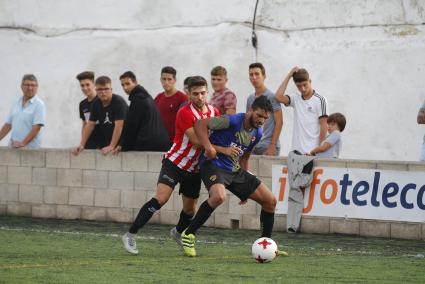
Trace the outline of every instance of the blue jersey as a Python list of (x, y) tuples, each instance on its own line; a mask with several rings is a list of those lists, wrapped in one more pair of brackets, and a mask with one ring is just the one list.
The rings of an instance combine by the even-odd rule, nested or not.
[[(244, 128), (243, 124), (245, 117), (245, 113), (237, 113), (239, 114), (227, 115), (223, 115), (219, 117), (210, 118), (209, 127), (212, 132), (209, 138), (213, 145), (228, 147), (233, 146), (239, 148), (240, 152), (239, 156), (234, 158), (217, 152), (217, 158), (211, 161), (214, 165), (227, 171), (235, 172), (240, 169), (239, 161), (242, 155), (247, 151), (251, 152), (253, 148), (260, 140), (262, 136), (262, 129), (253, 128), (251, 131)], [(207, 158), (203, 155), (201, 159), (201, 165)]]

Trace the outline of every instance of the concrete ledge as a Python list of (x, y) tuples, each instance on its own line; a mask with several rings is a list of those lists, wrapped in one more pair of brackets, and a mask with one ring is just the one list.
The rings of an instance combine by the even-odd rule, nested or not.
[(0, 166), (0, 184), (8, 183), (7, 182), (7, 167), (5, 166)]
[(106, 219), (106, 210), (105, 208), (97, 207), (82, 207), (81, 212), (81, 218), (87, 220), (105, 221)]
[(42, 150), (28, 150), (24, 149), (22, 150), (21, 151), (21, 166), (40, 167), (45, 167), (46, 163), (46, 158), (45, 160), (46, 152)]
[(71, 154), (69, 150), (53, 150), (51, 151), (47, 151), (46, 154), (46, 167), (49, 168), (70, 168), (70, 156)]
[(32, 209), (30, 204), (20, 203), (11, 203), (7, 205), (7, 215), (13, 215), (18, 216), (31, 217)]
[(330, 218), (328, 217), (319, 217), (307, 216), (303, 216), (301, 220), (300, 232), (309, 233), (313, 233), (326, 234), (330, 233)]
[(37, 218), (55, 218), (57, 217), (56, 212), (57, 205), (47, 205), (41, 204), (39, 205), (33, 205), (32, 208), (32, 217)]
[[(156, 194), (157, 180), (162, 161), (163, 153), (144, 152), (132, 152), (122, 153), (118, 156), (103, 156), (98, 151), (86, 150), (76, 157), (67, 150), (55, 149), (43, 149), (35, 151), (10, 149), (0, 147), (0, 215), (12, 215), (42, 218), (77, 219), (122, 222), (132, 222), (136, 217), (141, 207)], [(419, 239), (425, 240), (425, 223), (352, 219), (328, 217), (302, 216), (300, 232), (326, 234), (331, 233), (390, 238)], [(252, 229), (259, 230), (261, 206), (253, 201), (241, 206), (237, 197), (228, 192), (226, 201), (216, 209), (205, 225), (211, 227)], [(321, 166), (395, 170), (400, 171), (416, 171), (425, 172), (425, 163), (411, 162), (352, 160), (318, 159), (316, 165)], [(154, 214), (149, 223), (176, 224), (182, 209), (182, 199), (178, 192), (178, 185), (169, 200), (160, 210)], [(281, 157), (252, 156), (251, 169), (259, 175), (261, 180), (270, 188), (272, 184), (271, 169), (273, 164), (286, 164), (287, 158)], [(286, 215), (275, 215), (274, 232), (286, 231)], [(203, 185), (197, 207), (209, 197)]]
[(361, 220), (360, 225), (360, 234), (361, 236), (380, 237), (388, 238), (391, 236), (390, 231), (390, 222), (371, 220)]
[(96, 154), (95, 150), (85, 150), (82, 152), (77, 156), (71, 155), (70, 158), (70, 164), (71, 168), (86, 169), (95, 169), (96, 167), (96, 163), (95, 154)]
[(346, 234), (353, 235), (359, 235), (360, 233), (360, 220), (352, 220), (346, 219), (340, 218), (342, 219), (337, 219), (331, 218), (330, 221), (330, 233)]
[(80, 219), (81, 217), (81, 207), (79, 206), (59, 205), (57, 207), (57, 218), (62, 219)]
[(390, 226), (390, 237), (393, 238), (416, 239), (414, 240), (421, 239), (422, 234), (421, 229), (422, 231), (422, 227), (420, 223), (416, 224), (396, 223), (391, 223)]
[(20, 166), (20, 151), (18, 150), (8, 148), (4, 147), (0, 147), (0, 165), (15, 166)]
[(0, 204), (0, 215), (2, 216), (7, 214), (7, 205), (5, 204)]
[(128, 223), (133, 221), (133, 211), (132, 209), (112, 208), (107, 208), (106, 213), (106, 219), (109, 221), (120, 222), (124, 222)]

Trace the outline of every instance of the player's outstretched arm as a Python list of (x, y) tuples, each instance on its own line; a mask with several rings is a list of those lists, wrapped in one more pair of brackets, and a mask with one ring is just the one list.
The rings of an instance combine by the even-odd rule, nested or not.
[(205, 155), (210, 159), (211, 159), (215, 158), (216, 154), (216, 150), (211, 143), (209, 139), (208, 132), (208, 125), (210, 121), (210, 118), (204, 118), (206, 119), (196, 120), (194, 124), (194, 128), (196, 135), (199, 139), (200, 143), (205, 150)]

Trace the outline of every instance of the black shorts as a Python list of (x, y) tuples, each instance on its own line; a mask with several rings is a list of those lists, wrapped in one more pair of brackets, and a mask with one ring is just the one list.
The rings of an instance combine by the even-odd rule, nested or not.
[(162, 165), (160, 173), (158, 179), (158, 183), (162, 183), (167, 185), (174, 189), (177, 184), (180, 183), (180, 187), (179, 194), (183, 194), (186, 198), (187, 197), (195, 199), (199, 198), (201, 183), (200, 173), (193, 173), (183, 170), (178, 167), (168, 159), (164, 158), (162, 161)]
[(208, 191), (212, 185), (217, 184), (223, 184), (226, 188), (243, 201), (248, 199), (251, 194), (255, 192), (255, 191), (262, 182), (254, 175), (240, 168), (237, 172), (229, 172), (214, 165), (209, 161), (205, 161), (201, 168), (201, 177)]

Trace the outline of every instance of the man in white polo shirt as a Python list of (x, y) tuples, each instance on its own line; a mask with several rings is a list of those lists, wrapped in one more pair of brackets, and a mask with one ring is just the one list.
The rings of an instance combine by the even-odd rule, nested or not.
[(41, 142), (41, 129), (45, 124), (45, 106), (43, 101), (36, 96), (38, 85), (37, 78), (32, 74), (25, 74), (22, 79), (21, 88), (23, 92), (23, 96), (18, 99), (12, 107), (6, 119), (6, 122), (0, 130), (0, 141), (11, 131), (9, 146), (15, 148), (24, 148), (33, 149), (40, 148)]
[[(312, 87), (309, 73), (305, 69), (294, 67), (287, 75), (276, 92), (276, 99), (285, 105), (294, 108), (294, 122), (292, 142), (292, 150), (297, 150), (304, 154), (318, 146), (326, 138), (327, 130), (327, 116), (328, 118), (327, 102), (325, 98), (317, 93)], [(295, 94), (286, 95), (285, 93), (288, 83), (292, 77), (301, 95)]]

